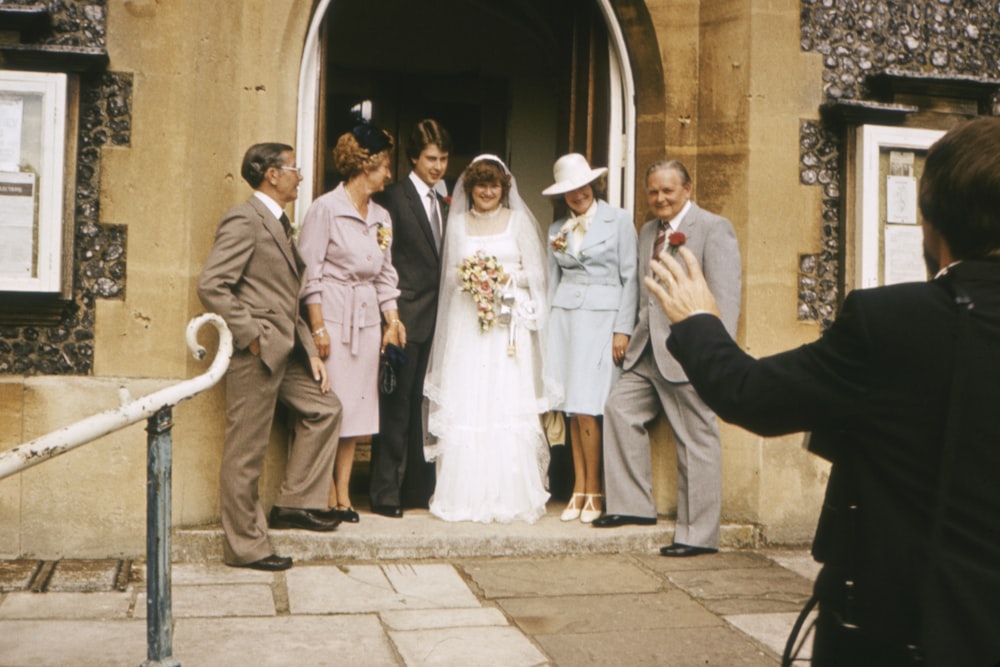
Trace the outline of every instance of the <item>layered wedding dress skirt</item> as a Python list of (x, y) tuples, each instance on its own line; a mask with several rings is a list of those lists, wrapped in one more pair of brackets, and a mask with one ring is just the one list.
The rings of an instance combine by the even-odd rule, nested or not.
[[(484, 333), (480, 328), (475, 303), (468, 293), (454, 295), (445, 324), (449, 328), (440, 385), (433, 391), (429, 430), (438, 440), (427, 452), (436, 460), (437, 482), (430, 504), (430, 512), (446, 521), (508, 522), (514, 520), (533, 522), (544, 514), (548, 495), (545, 486), (549, 456), (548, 445), (540, 424), (539, 409), (542, 391), (538, 362), (537, 337), (526, 322), (515, 323), (514, 353), (510, 353), (510, 328), (497, 324)], [(497, 258), (507, 273), (517, 276), (520, 270), (520, 253), (508, 226), (507, 232), (490, 236), (468, 236), (463, 239), (462, 258), (478, 252)], [(526, 283), (516, 288), (518, 302), (522, 307), (530, 301)]]

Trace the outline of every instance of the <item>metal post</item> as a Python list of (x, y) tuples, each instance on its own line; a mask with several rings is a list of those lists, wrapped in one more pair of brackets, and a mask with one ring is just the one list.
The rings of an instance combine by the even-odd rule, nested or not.
[(171, 497), (171, 444), (172, 408), (168, 404), (147, 420), (148, 446), (147, 469), (147, 659), (141, 667), (180, 667), (180, 663), (172, 658), (172, 612), (170, 562)]

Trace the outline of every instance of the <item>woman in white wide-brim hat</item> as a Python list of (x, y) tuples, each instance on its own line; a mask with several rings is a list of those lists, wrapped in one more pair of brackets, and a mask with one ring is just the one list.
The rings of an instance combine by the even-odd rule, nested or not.
[(612, 385), (620, 373), (620, 368), (636, 319), (638, 297), (637, 266), (637, 235), (631, 214), (598, 198), (604, 196), (606, 168), (592, 168), (583, 154), (571, 153), (558, 158), (553, 169), (555, 182), (541, 194), (562, 199), (568, 207), (568, 215), (552, 224), (548, 234), (549, 289), (551, 308), (545, 372), (565, 388), (565, 399), (555, 407), (569, 415), (575, 479), (572, 498), (561, 517), (564, 522), (577, 519), (589, 524), (602, 514), (601, 471), (601, 430), (599, 420)]

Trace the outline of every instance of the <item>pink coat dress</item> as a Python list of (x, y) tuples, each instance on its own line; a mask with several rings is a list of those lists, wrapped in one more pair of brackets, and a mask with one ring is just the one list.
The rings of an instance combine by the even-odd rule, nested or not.
[(332, 349), (325, 362), (333, 390), (344, 406), (340, 437), (351, 437), (376, 433), (379, 429), (379, 400), (377, 380), (381, 340), (381, 311), (397, 309), (398, 276), (391, 262), (391, 220), (387, 210), (370, 200), (367, 220), (361, 219), (342, 184), (312, 202), (307, 212), (298, 239), (299, 251), (307, 266), (302, 299), (305, 304), (320, 303)]

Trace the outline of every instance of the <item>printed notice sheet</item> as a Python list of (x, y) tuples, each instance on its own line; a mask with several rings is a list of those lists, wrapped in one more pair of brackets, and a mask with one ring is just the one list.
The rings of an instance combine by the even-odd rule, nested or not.
[(32, 173), (12, 172), (0, 171), (0, 276), (12, 278), (29, 278), (34, 277), (33, 267), (35, 228), (34, 222), (36, 182), (36, 175)]
[(923, 239), (921, 227), (910, 225), (885, 225), (885, 275), (884, 284), (888, 285), (904, 282), (922, 282), (927, 280), (927, 272), (923, 257)]

